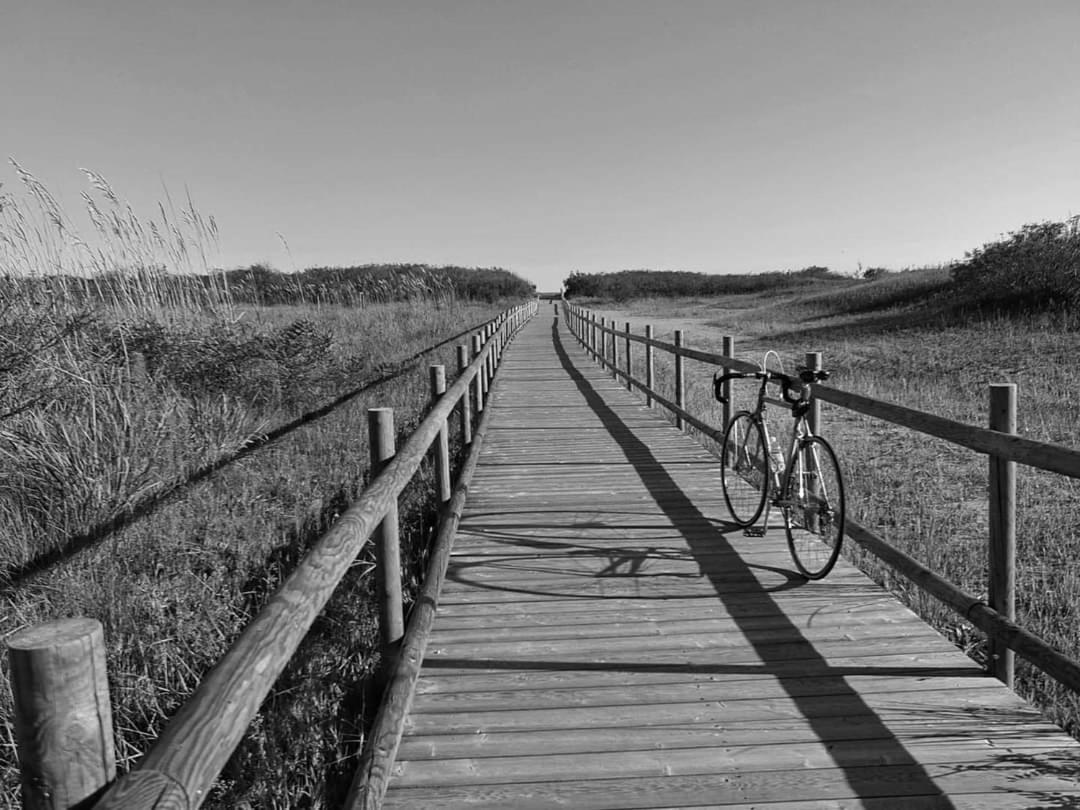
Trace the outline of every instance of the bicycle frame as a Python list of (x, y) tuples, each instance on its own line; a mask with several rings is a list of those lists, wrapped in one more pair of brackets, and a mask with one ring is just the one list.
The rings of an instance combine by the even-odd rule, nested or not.
[[(770, 431), (768, 420), (764, 417), (768, 409), (767, 387), (770, 380), (762, 379), (755, 408), (751, 413), (760, 426), (765, 440), (766, 450), (772, 457), (773, 463), (769, 464), (769, 495), (760, 527), (747, 527), (743, 532), (750, 536), (764, 536), (768, 529), (770, 513), (773, 506), (784, 507), (784, 483), (788, 474), (788, 468), (794, 463), (802, 463), (797, 453), (800, 442), (814, 435), (804, 413), (793, 414), (793, 424), (787, 444), (786, 451), (780, 455), (780, 447), (774, 447), (775, 438)], [(790, 473), (799, 475), (799, 486), (802, 486), (804, 477), (802, 469)]]
[[(751, 537), (766, 534), (773, 506), (781, 510), (789, 548), (798, 570), (810, 580), (826, 576), (835, 563), (841, 547), (845, 515), (842, 477), (835, 452), (825, 439), (815, 434), (807, 417), (813, 383), (828, 377), (828, 373), (819, 369), (800, 369), (797, 378), (764, 369), (752, 375), (737, 372), (714, 376), (714, 394), (719, 401), (727, 402), (722, 386), (729, 379), (755, 377), (761, 381), (753, 410), (740, 410), (730, 419), (723, 435), (721, 479), (725, 500), (736, 523)], [(793, 423), (786, 448), (782, 451), (766, 417), (767, 403), (776, 402), (767, 395), (769, 382), (780, 383), (782, 403), (791, 406)]]

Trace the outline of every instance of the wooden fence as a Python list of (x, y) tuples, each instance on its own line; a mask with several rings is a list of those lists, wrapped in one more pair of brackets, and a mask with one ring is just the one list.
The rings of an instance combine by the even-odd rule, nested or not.
[[(850, 519), (845, 523), (848, 537), (966, 619), (988, 636), (992, 674), (1012, 687), (1014, 652), (1072, 691), (1080, 694), (1080, 665), (1015, 622), (1015, 463), (1019, 463), (1080, 479), (1080, 451), (1017, 437), (1015, 385), (990, 386), (990, 428), (981, 428), (816, 383), (812, 390), (815, 399), (936, 437), (989, 456), (988, 600), (977, 599)], [(684, 332), (676, 330), (673, 344), (653, 339), (651, 326), (645, 326), (644, 336), (631, 334), (629, 322), (620, 331), (614, 322), (566, 301), (562, 310), (569, 329), (597, 362), (632, 389), (641, 390), (648, 404), (659, 403), (671, 412), (680, 428), (688, 425), (719, 442), (731, 416), (730, 401), (723, 406), (723, 423), (718, 429), (685, 410), (684, 361), (690, 359), (727, 370), (756, 371), (760, 366), (734, 358), (734, 338), (724, 336), (721, 355), (685, 347)], [(657, 349), (674, 357), (674, 399), (667, 399), (655, 390), (654, 353)], [(645, 382), (633, 377), (631, 344), (644, 346)], [(811, 353), (807, 362), (820, 362), (820, 354)]]
[[(458, 347), (459, 375), (447, 390), (442, 366), (432, 367), (433, 407), (398, 453), (394, 451), (392, 422), (386, 409), (369, 411), (374, 476), (369, 486), (315, 545), (205, 678), (132, 771), (114, 782), (115, 760), (101, 623), (86, 618), (58, 620), (21, 631), (8, 639), (24, 806), (30, 808), (199, 808), (266, 696), (347, 571), (373, 533), (378, 537), (376, 552), (384, 651), (391, 662), (386, 700), (391, 712), (417, 658), (414, 625), (429, 623), (434, 602), (429, 591), (442, 580), (449, 550), (486, 422), (485, 399), (506, 343), (536, 311), (536, 301), (505, 311), (473, 336), (471, 349)], [(442, 513), (439, 533), (421, 597), (410, 618), (410, 635), (404, 629), (396, 515), (397, 501), (434, 445)], [(446, 422), (457, 408), (470, 450), (453, 493), (451, 487)], [(371, 780), (379, 784), (378, 759), (365, 754), (350, 795), (349, 806), (361, 806)], [(389, 745), (380, 714), (370, 741)]]

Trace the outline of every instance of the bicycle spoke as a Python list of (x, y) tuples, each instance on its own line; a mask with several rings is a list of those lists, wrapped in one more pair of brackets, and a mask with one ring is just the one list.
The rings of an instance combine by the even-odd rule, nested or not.
[(789, 547), (796, 566), (806, 577), (814, 579), (824, 577), (834, 565), (839, 553), (842, 540), (844, 517), (843, 487), (839, 469), (834, 453), (826, 442), (817, 436), (801, 442), (795, 456), (789, 465), (782, 504)]

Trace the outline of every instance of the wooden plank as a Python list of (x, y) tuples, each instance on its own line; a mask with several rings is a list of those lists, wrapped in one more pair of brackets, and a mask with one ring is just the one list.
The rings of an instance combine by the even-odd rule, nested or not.
[[(442, 786), (430, 788), (397, 788), (389, 794), (385, 809), (410, 807), (471, 808), (513, 808), (521, 810), (568, 806), (585, 810), (637, 810), (646, 808), (760, 805), (801, 795), (806, 800), (840, 802), (848, 799), (886, 797), (905, 798), (988, 792), (987, 785), (999, 785), (1016, 800), (1012, 807), (1030, 809), (1042, 797), (1076, 794), (1077, 781), (1067, 775), (1058, 775), (1051, 767), (1042, 772), (1026, 763), (1005, 762), (958, 768), (951, 763), (939, 765), (888, 765), (695, 775), (667, 775), (656, 777), (587, 779), (557, 782), (527, 782), (509, 786), (493, 785)], [(895, 806), (910, 806), (902, 801)]]
[[(717, 672), (754, 670), (766, 674), (789, 667), (799, 667), (808, 670), (844, 666), (839, 662), (864, 661), (868, 667), (883, 650), (842, 639), (811, 644), (804, 642), (791, 642), (764, 646), (757, 650), (750, 646), (677, 647), (650, 650), (647, 657), (635, 651), (607, 652), (597, 644), (593, 655), (573, 654), (510, 658), (458, 656), (454, 649), (430, 656), (425, 665), (430, 670), (444, 673), (550, 670), (566, 671), (619, 670), (627, 672), (652, 672), (657, 671), (680, 672)], [(920, 634), (892, 640), (885, 649), (889, 652), (913, 654), (935, 650), (950, 651), (950, 644), (935, 642), (933, 646)]]
[[(441, 644), (462, 643), (527, 638), (532, 641), (567, 639), (601, 639), (649, 636), (665, 636), (679, 633), (712, 634), (779, 628), (789, 633), (792, 620), (789, 615), (776, 615), (774, 610), (754, 617), (724, 615), (685, 619), (672, 612), (669, 618), (657, 618), (652, 614), (644, 611), (631, 622), (622, 621), (624, 613), (613, 611), (606, 614), (570, 614), (570, 618), (556, 624), (538, 625), (527, 623), (527, 616), (519, 619), (520, 625), (508, 620), (497, 627), (463, 627), (451, 628), (446, 625), (433, 632), (432, 639)], [(813, 628), (845, 628), (853, 626), (870, 626), (875, 628), (902, 623), (918, 624), (921, 620), (916, 617), (897, 612), (886, 606), (875, 610), (863, 609), (828, 613), (814, 619)]]
[(755, 664), (714, 666), (700, 665), (650, 667), (647, 663), (625, 669), (614, 666), (583, 664), (577, 668), (544, 668), (526, 666), (498, 668), (441, 666), (429, 668), (418, 686), (417, 694), (464, 693), (488, 690), (586, 688), (598, 686), (647, 686), (658, 683), (713, 682), (737, 682), (761, 678), (771, 679), (827, 676), (848, 678), (901, 676), (915, 680), (931, 677), (985, 677), (975, 663), (954, 649), (931, 652), (917, 651), (880, 655), (875, 651), (835, 658), (829, 661), (798, 659), (769, 663), (767, 668)]
[[(432, 648), (444, 650), (452, 647), (462, 654), (486, 657), (511, 651), (515, 654), (530, 655), (536, 648), (557, 654), (562, 650), (573, 651), (599, 643), (610, 651), (664, 649), (674, 646), (703, 648), (694, 644), (693, 639), (708, 638), (707, 646), (731, 646), (776, 644), (792, 642), (792, 625), (788, 617), (775, 615), (724, 621), (709, 620), (674, 622), (639, 622), (627, 625), (586, 625), (577, 632), (575, 626), (550, 628), (543, 632), (513, 628), (506, 632), (468, 631), (464, 632), (438, 631), (433, 633), (430, 642)], [(860, 619), (850, 617), (846, 620), (815, 622), (811, 627), (802, 629), (802, 641), (810, 643), (835, 639), (850, 641), (866, 640), (877, 648), (886, 647), (892, 638), (925, 634), (925, 624), (915, 616), (883, 611)]]
[[(833, 741), (875, 740), (892, 737), (906, 745), (926, 740), (950, 739), (986, 741), (1007, 752), (1014, 741), (1036, 740), (1052, 748), (1061, 745), (1060, 729), (1051, 724), (1031, 719), (1005, 719), (987, 710), (966, 713), (962, 716), (918, 716), (893, 719), (884, 731), (881, 723), (862, 717), (818, 717), (811, 725), (804, 718), (718, 723), (710, 722), (673, 724), (649, 728), (647, 734), (613, 734), (610, 728), (601, 727), (578, 729), (572, 735), (561, 729), (407, 736), (403, 739), (399, 759), (403, 762), (513, 756), (541, 757), (551, 755), (741, 746), (797, 744), (824, 740)], [(1070, 758), (1074, 749), (1065, 749)]]
[[(728, 723), (787, 718), (801, 718), (810, 721), (823, 717), (851, 716), (862, 713), (886, 727), (895, 718), (940, 711), (961, 712), (992, 708), (1007, 712), (1021, 710), (1022, 706), (1015, 695), (988, 682), (985, 688), (974, 689), (963, 684), (955, 688), (878, 695), (873, 693), (857, 694), (851, 690), (842, 695), (800, 696), (782, 695), (750, 701), (739, 701), (734, 694), (725, 699), (625, 705), (550, 707), (504, 711), (476, 711), (428, 714), (411, 713), (407, 726), (409, 734), (478, 733), (561, 729), (570, 732), (576, 729), (599, 727), (623, 731), (682, 723)], [(1067, 746), (1068, 738), (1062, 736), (1062, 745)]]
[(884, 739), (830, 740), (827, 744), (815, 739), (805, 741), (777, 740), (773, 744), (753, 743), (737, 745), (625, 751), (449, 759), (401, 763), (394, 771), (395, 780), (401, 788), (436, 786), (486, 786), (522, 782), (564, 782), (600, 773), (618, 773), (621, 779), (727, 773), (731, 774), (806, 769), (832, 769), (840, 761), (845, 769), (913, 764), (970, 766), (985, 762), (989, 753), (996, 758), (996, 767), (1010, 765), (1019, 771), (1027, 767), (1033, 756), (1053, 756), (1059, 769), (1080, 770), (1080, 752), (1061, 749), (1059, 740), (1030, 738), (997, 740), (984, 736), (975, 738), (946, 734), (940, 737), (909, 741), (903, 746), (891, 737)]
[(501, 711), (506, 712), (569, 707), (638, 706), (642, 704), (715, 701), (754, 701), (771, 697), (843, 696), (855, 691), (861, 694), (893, 694), (951, 689), (982, 690), (996, 687), (973, 670), (965, 676), (946, 676), (928, 675), (923, 677), (866, 675), (841, 677), (827, 673), (819, 673), (812, 677), (770, 677), (764, 673), (740, 674), (736, 678), (704, 677), (645, 685), (639, 682), (587, 687), (542, 688), (461, 692), (417, 695), (413, 703), (413, 714), (445, 714), (481, 711)]
[[(493, 630), (515, 626), (538, 627), (563, 624), (582, 625), (593, 623), (609, 624), (621, 617), (637, 621), (673, 621), (691, 615), (694, 619), (749, 617), (775, 614), (779, 603), (795, 623), (816, 621), (818, 617), (895, 607), (895, 598), (869, 586), (861, 596), (848, 590), (846, 599), (839, 602), (827, 591), (816, 590), (804, 595), (795, 594), (780, 600), (752, 594), (738, 601), (719, 602), (713, 593), (691, 597), (646, 601), (632, 598), (618, 599), (613, 598), (582, 605), (581, 600), (571, 599), (515, 603), (506, 606), (500, 610), (500, 623)], [(459, 629), (491, 627), (490, 609), (481, 604), (459, 603), (440, 606), (438, 631)]]

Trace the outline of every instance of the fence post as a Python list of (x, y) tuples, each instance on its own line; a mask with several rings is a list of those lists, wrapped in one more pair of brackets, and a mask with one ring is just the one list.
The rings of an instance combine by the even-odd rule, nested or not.
[[(1010, 621), (1015, 621), (1015, 554), (1016, 532), (1016, 462), (991, 455), (989, 461), (989, 569), (988, 598), (989, 606)], [(990, 384), (989, 429), (1015, 435), (1017, 426), (1017, 386), (1013, 384)], [(989, 660), (991, 673), (1011, 689), (1013, 685), (1014, 667), (1014, 652), (992, 638), (989, 642)]]
[[(812, 396), (806, 418), (807, 423), (811, 431), (816, 435), (819, 433), (821, 421), (821, 402)], [(804, 363), (807, 368), (816, 371), (822, 370), (822, 352), (806, 352), (804, 358)]]
[(631, 334), (631, 322), (625, 322), (625, 358), (627, 379), (626, 384), (629, 391), (633, 391), (633, 385), (631, 381), (632, 375)]
[(612, 331), (611, 340), (611, 371), (613, 378), (617, 381), (619, 376), (618, 339), (615, 331), (617, 327), (613, 317), (611, 324)]
[[(475, 411), (478, 417), (482, 412), (484, 408), (483, 383), (483, 378), (485, 371), (483, 364), (481, 364), (473, 381), (475, 384)], [(472, 344), (473, 358), (479, 357), (482, 349), (482, 340), (479, 333), (472, 336)]]
[(483, 338), (483, 347), (487, 352), (485, 356), (484, 366), (485, 372), (483, 376), (483, 386), (486, 400), (491, 387), (494, 370), (493, 367), (493, 353), (488, 345), (491, 341), (492, 329), (490, 322), (485, 328)]
[[(435, 455), (437, 480), (440, 504), (444, 504), (450, 500), (451, 494), (448, 425), (445, 420), (440, 429), (435, 443), (436, 449)], [(430, 378), (433, 402), (438, 402), (445, 393), (447, 388), (446, 384), (445, 367), (438, 364), (430, 365)]]
[(70, 618), (51, 621), (19, 631), (8, 638), (10, 677), (14, 706), (13, 716), (21, 777), (23, 807), (29, 810), (62, 810), (85, 806), (115, 778), (115, 755), (110, 700), (107, 681), (104, 634), (100, 621), (89, 618)]
[[(471, 413), (471, 384), (460, 399), (460, 411), (462, 443), (466, 445), (471, 444), (472, 438)], [(468, 347), (460, 343), (457, 347), (458, 374), (464, 373), (469, 363)]]
[[(721, 419), (722, 417), (722, 430), (726, 431), (728, 425), (730, 421), (733, 410), (733, 405), (732, 400), (733, 390), (732, 381), (728, 380), (722, 384), (722, 395), (725, 401), (722, 404)], [(734, 358), (734, 340), (732, 336), (724, 336), (722, 339), (722, 353), (725, 357)], [(722, 375), (730, 373), (730, 367), (724, 366), (722, 369)]]
[(616, 333), (617, 327), (616, 320), (612, 318), (609, 326), (611, 330), (610, 343), (610, 353), (611, 371), (614, 379), (618, 380), (618, 338)]
[[(685, 409), (684, 357), (680, 354), (675, 354), (675, 403), (681, 409)], [(674, 335), (674, 344), (678, 349), (684, 346), (684, 335), (682, 330), (675, 330)], [(681, 430), (684, 428), (684, 421), (682, 415), (676, 415), (676, 427)]]
[(605, 367), (607, 363), (608, 350), (607, 339), (607, 332), (605, 331), (607, 327), (607, 317), (601, 317), (600, 322), (601, 329), (600, 336), (600, 346), (601, 350), (599, 359), (601, 368)]
[[(654, 355), (652, 343), (646, 343), (645, 348), (645, 370), (646, 386), (647, 390), (646, 395), (646, 405), (650, 408), (654, 407), (654, 401), (652, 397), (655, 382), (654, 377)], [(650, 342), (653, 338), (653, 327), (650, 323), (645, 326), (645, 338)]]
[[(376, 530), (376, 578), (378, 589), (379, 608), (384, 654), (392, 656), (404, 633), (404, 629), (398, 507), (393, 503)], [(371, 465), (371, 478), (376, 477), (396, 453), (393, 409), (387, 408), (368, 409)], [(388, 659), (384, 657), (384, 664), (388, 663)]]
[(590, 313), (590, 334), (589, 345), (590, 353), (595, 361), (597, 340), (596, 317), (595, 313)]

